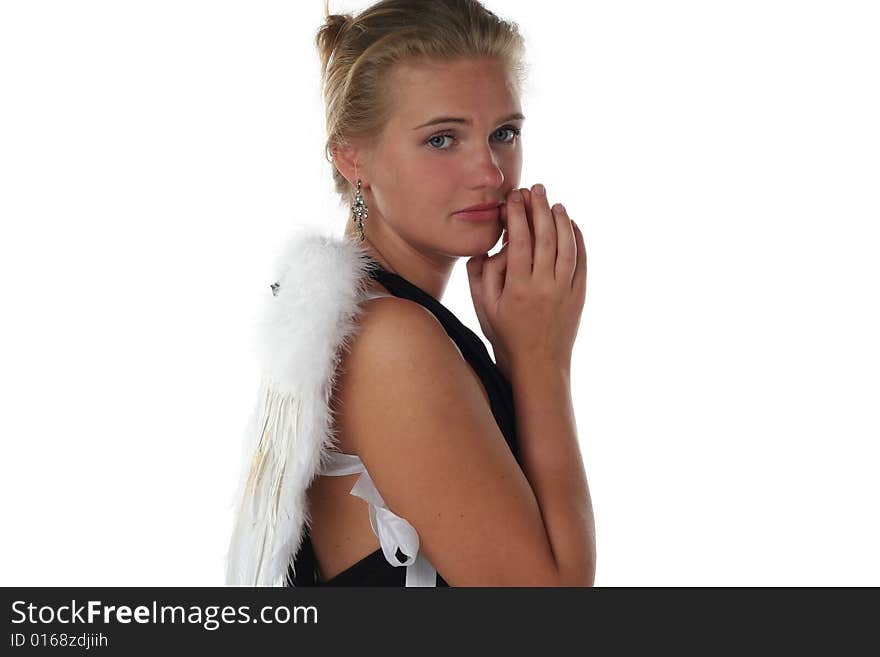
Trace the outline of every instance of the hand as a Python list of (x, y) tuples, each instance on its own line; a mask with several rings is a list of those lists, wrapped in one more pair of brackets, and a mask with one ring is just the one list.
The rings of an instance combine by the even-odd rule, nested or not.
[[(514, 190), (502, 210), (507, 224), (501, 250), (493, 256), (475, 256), (467, 262), (468, 276), (476, 314), (484, 333), (493, 346), (499, 368), (509, 378), (516, 368), (548, 365), (570, 369), (571, 353), (578, 328), (586, 293), (586, 252), (581, 230), (559, 204), (553, 212), (545, 195), (536, 194), (536, 185), (532, 190)], [(512, 198), (517, 191), (524, 197), (518, 202)]]

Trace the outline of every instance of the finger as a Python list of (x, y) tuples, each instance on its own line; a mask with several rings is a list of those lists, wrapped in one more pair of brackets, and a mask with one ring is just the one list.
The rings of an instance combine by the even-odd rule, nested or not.
[(551, 207), (555, 221), (557, 232), (557, 249), (555, 279), (567, 288), (571, 287), (572, 279), (577, 262), (577, 247), (572, 223), (564, 207), (560, 202)]
[(531, 213), (535, 236), (534, 246), (533, 273), (539, 275), (545, 279), (555, 280), (555, 269), (557, 253), (557, 232), (556, 227), (543, 186), (539, 183), (532, 186), (532, 213)]
[(507, 211), (509, 236), (505, 285), (509, 285), (514, 280), (522, 280), (527, 279), (531, 276), (532, 262), (532, 246), (530, 232), (528, 226), (524, 204), (520, 190), (514, 189), (508, 197)]
[(520, 190), (523, 196), (527, 220), (531, 237), (532, 250), (531, 254), (532, 258), (532, 262), (534, 262), (534, 256), (535, 234), (533, 220), (534, 222), (533, 205), (531, 195), (531, 190), (528, 188), (521, 188)]
[(487, 255), (486, 253), (474, 256), (467, 260), (466, 265), (466, 270), (469, 278), (474, 278), (479, 279), (481, 275), (482, 269)]
[(486, 254), (471, 257), (466, 263), (466, 269), (472, 297), (477, 299), (480, 292), (480, 279), (482, 278), (484, 265), (486, 258)]
[(572, 281), (572, 290), (579, 295), (584, 295), (586, 290), (587, 266), (587, 256), (582, 232), (575, 222), (571, 220), (576, 240), (577, 256), (576, 260), (577, 262)]
[(499, 252), (489, 258), (484, 266), (482, 280), (483, 294), (483, 298), (486, 302), (493, 303), (500, 297), (504, 287), (507, 267), (508, 249), (504, 246)]

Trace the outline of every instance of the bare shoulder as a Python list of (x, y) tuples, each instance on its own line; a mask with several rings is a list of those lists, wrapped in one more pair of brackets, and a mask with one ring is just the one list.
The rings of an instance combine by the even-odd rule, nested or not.
[[(371, 405), (382, 399), (387, 399), (387, 395), (376, 389), (376, 384), (393, 378), (387, 369), (377, 370), (378, 366), (394, 366), (386, 360), (393, 357), (396, 361), (404, 352), (415, 353), (419, 349), (430, 349), (434, 359), (450, 355), (449, 349), (455, 350), (437, 319), (426, 309), (416, 302), (391, 295), (375, 298), (362, 302), (362, 309), (357, 321), (357, 329), (340, 356), (332, 400), (335, 413), (336, 428), (340, 438), (340, 450), (347, 453), (357, 453), (357, 440), (361, 418), (355, 414), (358, 408)], [(382, 288), (374, 287), (372, 291), (385, 292)]]
[(335, 397), (339, 405), (338, 428), (346, 440), (345, 451), (359, 455), (389, 508), (417, 528), (422, 552), (451, 586), (553, 586), (557, 581), (556, 566), (535, 496), (498, 427), (477, 377), (435, 316), (416, 302), (395, 297), (373, 299), (365, 304), (358, 331), (342, 359)]
[[(363, 303), (363, 312), (359, 321), (359, 335), (370, 334), (368, 340), (392, 336), (396, 333), (405, 333), (414, 328), (421, 328), (420, 334), (423, 338), (425, 331), (438, 337), (440, 330), (445, 336), (445, 331), (440, 323), (431, 312), (418, 303), (409, 299), (393, 296), (382, 296)], [(375, 291), (385, 292), (380, 288)]]
[(364, 303), (362, 313), (358, 320), (358, 329), (340, 360), (336, 398), (345, 411), (342, 418), (347, 421), (341, 428), (349, 439), (349, 447), (357, 449), (362, 431), (357, 430), (364, 418), (359, 413), (359, 409), (377, 409), (377, 405), (387, 409), (391, 404), (415, 401), (428, 390), (416, 391), (405, 384), (416, 376), (421, 376), (438, 366), (455, 372), (454, 361), (461, 358), (461, 354), (435, 316), (418, 303), (404, 298), (390, 296), (376, 298)]

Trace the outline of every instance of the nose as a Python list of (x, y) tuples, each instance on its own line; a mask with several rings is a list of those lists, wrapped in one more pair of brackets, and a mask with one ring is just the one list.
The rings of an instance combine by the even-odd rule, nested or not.
[(474, 167), (474, 179), (475, 187), (487, 187), (491, 189), (499, 189), (503, 186), (505, 179), (504, 173), (499, 165), (497, 156), (492, 147), (487, 144), (481, 148), (475, 156)]

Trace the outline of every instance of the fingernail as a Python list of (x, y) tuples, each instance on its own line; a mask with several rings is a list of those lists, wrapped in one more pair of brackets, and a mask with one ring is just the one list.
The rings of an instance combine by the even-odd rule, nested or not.
[(543, 185), (539, 183), (534, 186), (534, 192), (539, 195), (544, 195), (545, 193), (545, 189)]
[(514, 202), (520, 202), (522, 201), (522, 197), (521, 192), (517, 189), (512, 191), (511, 195), (510, 200)]

